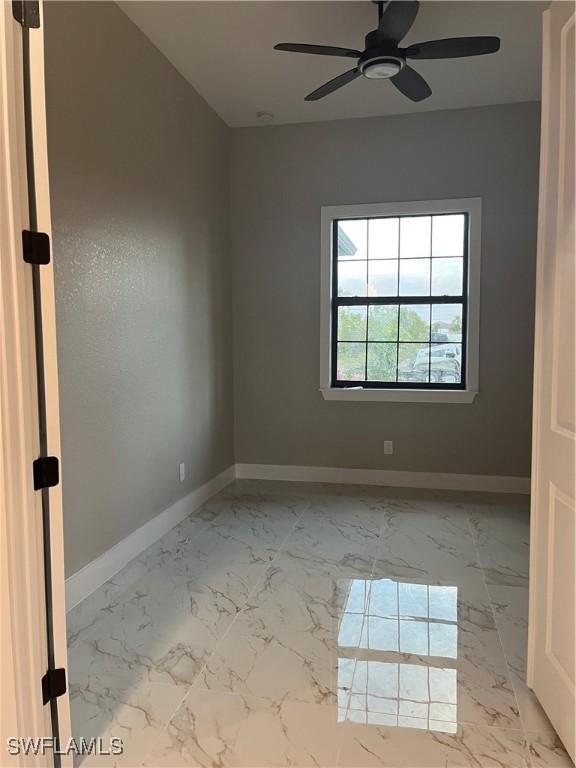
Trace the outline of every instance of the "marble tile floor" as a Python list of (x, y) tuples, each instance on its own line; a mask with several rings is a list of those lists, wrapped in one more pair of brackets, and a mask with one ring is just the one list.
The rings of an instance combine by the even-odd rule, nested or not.
[(155, 544), (68, 615), (70, 693), (74, 737), (122, 738), (125, 750), (121, 756), (85, 756), (82, 766), (150, 767), (203, 766), (258, 768), (321, 766), (535, 768), (572, 765), (542, 710), (524, 682), (526, 653), (529, 519), (527, 497), (353, 486), (236, 481)]

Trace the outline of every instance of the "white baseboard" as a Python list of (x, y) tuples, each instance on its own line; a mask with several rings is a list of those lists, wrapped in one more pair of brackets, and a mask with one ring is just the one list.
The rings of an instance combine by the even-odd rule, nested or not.
[(236, 478), (240, 479), (273, 480), (372, 485), (453, 490), (528, 494), (530, 490), (530, 478), (514, 477), (363, 469), (259, 464), (237, 464), (230, 467), (162, 512), (66, 580), (66, 610), (69, 611), (116, 574), (128, 563)]
[(235, 468), (233, 464), (221, 473), (168, 508), (149, 521), (67, 579), (65, 583), (66, 599), (66, 610), (69, 611), (116, 574), (133, 559), (163, 536), (167, 532), (182, 521), (195, 510), (235, 479)]
[(236, 464), (236, 478), (241, 479), (298, 481), (331, 483), (374, 485), (452, 490), (529, 494), (530, 490), (530, 478), (516, 477), (400, 471), (372, 469), (364, 469), (256, 464)]

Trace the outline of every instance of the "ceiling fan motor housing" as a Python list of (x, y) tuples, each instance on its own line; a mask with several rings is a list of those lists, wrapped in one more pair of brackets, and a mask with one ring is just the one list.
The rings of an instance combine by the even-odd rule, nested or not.
[(376, 51), (366, 51), (366, 55), (361, 58), (358, 65), (361, 73), (366, 77), (370, 79), (387, 79), (396, 75), (401, 71), (405, 64), (405, 60), (399, 57), (382, 54)]
[(366, 49), (358, 59), (358, 68), (363, 75), (371, 80), (384, 80), (398, 74), (406, 63), (406, 59), (402, 55), (395, 44), (382, 39), (378, 29), (366, 35)]
[(359, 58), (358, 67), (361, 73), (366, 77), (370, 79), (388, 79), (398, 74), (405, 65), (406, 61), (395, 43), (383, 39), (380, 30), (374, 30), (367, 35), (365, 39), (365, 49)]

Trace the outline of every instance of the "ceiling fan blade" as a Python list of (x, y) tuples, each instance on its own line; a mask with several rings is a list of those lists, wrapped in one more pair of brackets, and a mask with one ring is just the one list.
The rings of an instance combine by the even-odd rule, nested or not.
[(320, 99), (347, 84), (361, 75), (360, 71), (356, 68), (354, 68), (345, 72), (329, 81), (312, 92), (305, 97), (305, 101), (315, 101)]
[(390, 0), (381, 17), (379, 23), (379, 37), (383, 40), (390, 42), (397, 43), (404, 38), (412, 26), (418, 12), (419, 4), (416, 0)]
[(345, 48), (329, 46), (306, 44), (281, 43), (274, 46), (274, 50), (299, 53), (356, 58), (360, 56), (361, 52), (357, 50)]
[(421, 101), (429, 97), (432, 92), (428, 84), (421, 75), (409, 66), (407, 65), (396, 75), (389, 79), (396, 87), (399, 91), (410, 99), (416, 102)]
[(500, 49), (500, 41), (499, 37), (482, 36), (472, 37), (450, 38), (414, 44), (405, 49), (404, 54), (407, 58), (418, 59), (437, 59), (467, 57), (495, 53)]

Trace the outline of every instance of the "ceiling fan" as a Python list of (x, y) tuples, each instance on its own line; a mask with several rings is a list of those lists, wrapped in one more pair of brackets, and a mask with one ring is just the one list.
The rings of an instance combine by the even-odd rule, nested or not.
[(420, 74), (407, 64), (407, 60), (437, 59), (467, 57), (498, 52), (501, 40), (497, 37), (486, 36), (451, 38), (413, 44), (403, 49), (398, 45), (411, 28), (419, 9), (419, 2), (412, 0), (389, 0), (389, 2), (378, 1), (378, 27), (365, 36), (365, 51), (347, 48), (309, 44), (281, 43), (274, 46), (275, 50), (291, 52), (342, 57), (357, 60), (357, 65), (334, 78), (306, 96), (305, 101), (315, 101), (324, 97), (361, 76), (371, 79), (389, 79), (400, 92), (415, 102), (428, 98), (432, 92), (428, 84)]

